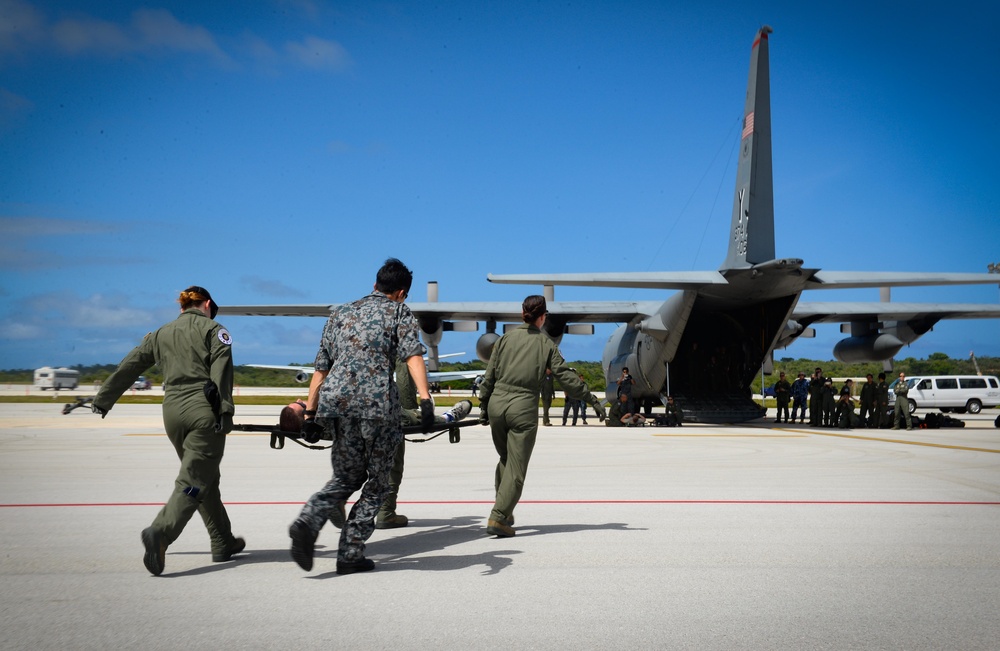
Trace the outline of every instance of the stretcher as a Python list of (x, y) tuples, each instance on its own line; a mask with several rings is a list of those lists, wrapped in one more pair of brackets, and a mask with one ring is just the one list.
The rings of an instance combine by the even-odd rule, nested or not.
[(81, 407), (86, 407), (90, 408), (93, 402), (94, 396), (88, 396), (84, 397), (75, 397), (76, 402), (72, 403), (66, 403), (63, 407), (62, 414), (66, 415), (70, 413), (74, 410)]
[[(330, 448), (332, 444), (324, 445), (305, 441), (304, 432), (282, 429), (280, 425), (234, 424), (233, 431), (256, 432), (266, 432), (270, 434), (270, 448), (278, 450), (283, 449), (286, 438), (305, 448), (313, 450), (325, 450)], [(405, 440), (412, 443), (420, 443), (429, 441), (447, 433), (451, 444), (459, 443), (461, 439), (460, 429), (466, 427), (480, 424), (475, 420), (445, 423), (435, 423), (429, 433), (421, 438), (414, 437), (423, 434), (421, 426), (406, 426), (402, 427)], [(324, 433), (319, 441), (331, 441), (330, 435)]]

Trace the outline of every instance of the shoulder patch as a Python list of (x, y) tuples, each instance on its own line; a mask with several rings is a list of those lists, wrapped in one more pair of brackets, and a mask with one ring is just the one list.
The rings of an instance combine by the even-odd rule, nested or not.
[(232, 338), (230, 334), (226, 328), (219, 328), (217, 335), (219, 340), (225, 345), (232, 345)]

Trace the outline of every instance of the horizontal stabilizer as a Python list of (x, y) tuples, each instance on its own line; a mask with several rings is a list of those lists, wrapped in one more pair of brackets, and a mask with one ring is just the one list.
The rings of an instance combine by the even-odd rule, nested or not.
[(984, 273), (936, 273), (914, 272), (855, 272), (825, 271), (821, 270), (814, 273), (806, 284), (805, 289), (841, 289), (889, 287), (992, 284), (1000, 286), (1000, 275)]
[(693, 271), (691, 272), (632, 272), (610, 273), (575, 273), (540, 275), (524, 274), (502, 275), (488, 274), (487, 279), (491, 282), (501, 284), (515, 284), (631, 288), (656, 289), (696, 289), (710, 285), (727, 285), (725, 277), (717, 271)]
[(800, 302), (794, 308), (792, 318), (810, 323), (822, 322), (833, 323), (842, 323), (863, 320), (892, 321), (906, 321), (931, 317), (938, 319), (957, 319), (1000, 318), (1000, 305), (941, 303), (866, 302)]

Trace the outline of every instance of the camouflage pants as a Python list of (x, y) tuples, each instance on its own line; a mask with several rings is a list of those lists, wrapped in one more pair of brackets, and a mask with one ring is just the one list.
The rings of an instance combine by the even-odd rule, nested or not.
[(301, 511), (299, 518), (318, 534), (334, 508), (338, 507), (361, 488), (361, 493), (353, 506), (341, 531), (338, 549), (338, 561), (354, 561), (364, 557), (365, 543), (374, 531), (375, 517), (389, 490), (389, 477), (397, 446), (403, 441), (399, 422), (392, 423), (354, 418), (338, 418), (334, 427), (334, 420), (322, 420), (321, 424), (332, 434), (332, 455), (333, 477), (321, 490), (311, 496)]

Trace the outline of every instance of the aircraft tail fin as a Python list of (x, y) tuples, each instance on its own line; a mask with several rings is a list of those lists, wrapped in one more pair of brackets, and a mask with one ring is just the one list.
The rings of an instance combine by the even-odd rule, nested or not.
[(768, 36), (773, 30), (765, 25), (758, 32), (753, 42), (745, 107), (728, 253), (721, 270), (746, 268), (775, 258), (769, 74)]

